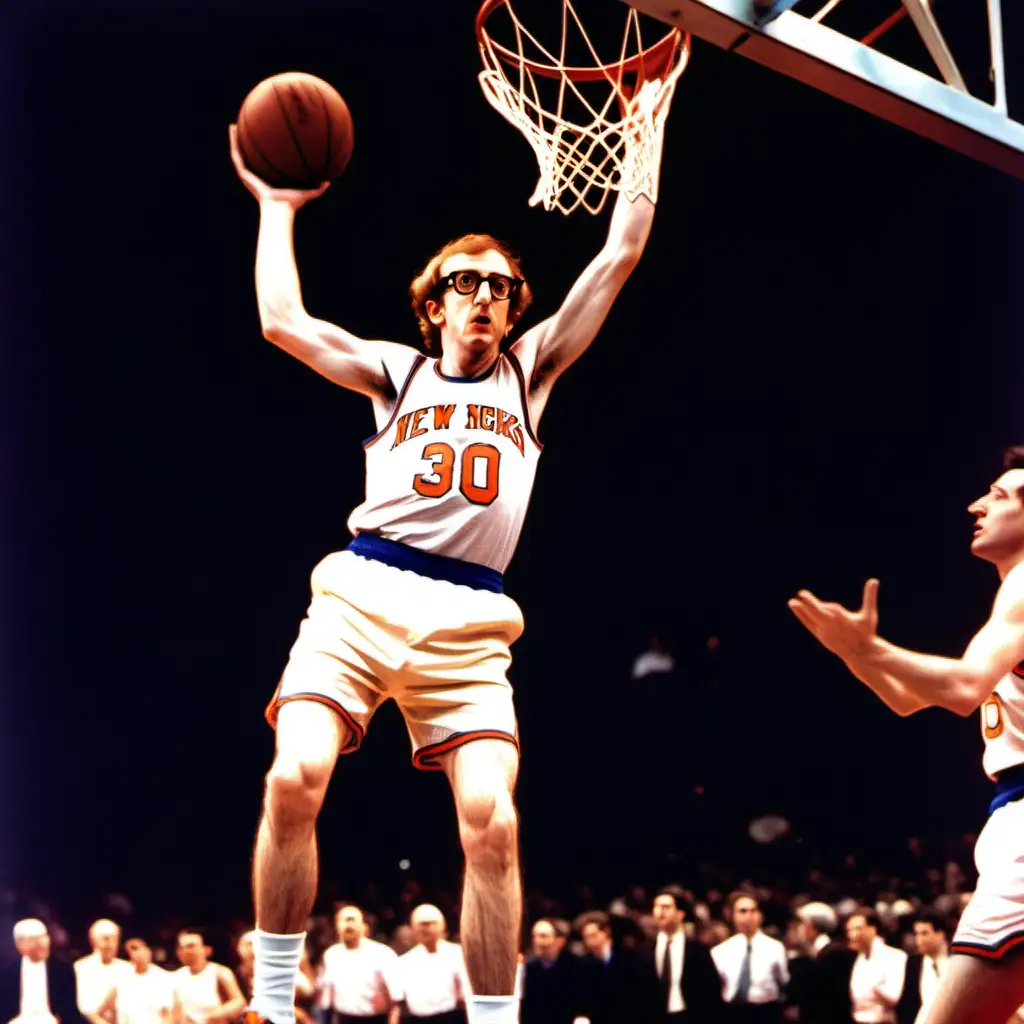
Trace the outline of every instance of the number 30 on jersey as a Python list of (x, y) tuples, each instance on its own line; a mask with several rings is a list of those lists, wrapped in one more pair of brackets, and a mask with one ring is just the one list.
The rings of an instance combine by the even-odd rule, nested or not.
[[(463, 450), (458, 467), (458, 486), (465, 498), (472, 503), (487, 506), (495, 500), (498, 494), (500, 451), (492, 445), (483, 443), (472, 443)], [(426, 498), (441, 498), (453, 488), (456, 469), (456, 456), (452, 446), (443, 442), (433, 442), (424, 447), (422, 458), (432, 464), (432, 471), (414, 477), (413, 489)]]

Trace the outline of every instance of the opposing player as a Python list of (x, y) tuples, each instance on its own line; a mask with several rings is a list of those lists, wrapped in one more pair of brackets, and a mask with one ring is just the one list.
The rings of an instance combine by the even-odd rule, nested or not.
[(328, 555), (312, 573), (312, 601), (268, 714), (278, 740), (255, 851), (256, 957), (252, 1010), (276, 1024), (291, 1024), (294, 979), (317, 879), (316, 820), (338, 755), (358, 749), (374, 710), (392, 696), (405, 716), (417, 767), (445, 771), (453, 791), (466, 866), (460, 931), (473, 992), (467, 1008), (470, 1021), (512, 1022), (518, 1017), (514, 992), (522, 903), (514, 790), (519, 761), (516, 720), (506, 671), (523, 623), (518, 605), (502, 592), (502, 576), (519, 538), (541, 447), (535, 432), (556, 380), (590, 345), (645, 247), (655, 208), (647, 198), (617, 199), (605, 244), (553, 316), (513, 340), (512, 333), (532, 297), (517, 258), (486, 234), (465, 236), (442, 248), (411, 285), (412, 299), (428, 355), (401, 344), (360, 339), (305, 312), (293, 250), (294, 212), (322, 192), (274, 191), (245, 168), (232, 129), (232, 153), (238, 175), (261, 205), (255, 281), (264, 337), (332, 381), (371, 400), (379, 432), (366, 443), (366, 499), (348, 519), (354, 539), (346, 550)]
[(976, 519), (971, 552), (995, 565), (1002, 580), (989, 618), (959, 659), (919, 654), (893, 645), (877, 636), (877, 579), (866, 582), (861, 610), (853, 612), (803, 591), (788, 603), (799, 620), (893, 710), (904, 716), (933, 705), (966, 716), (980, 708), (984, 745), (983, 768), (996, 784), (988, 821), (979, 836), (975, 856), (980, 880), (964, 912), (951, 947), (953, 955), (927, 1019), (928, 1024), (1003, 1024), (1024, 1001), (1024, 752), (1024, 446), (1007, 450), (1003, 472), (986, 494), (967, 509)]

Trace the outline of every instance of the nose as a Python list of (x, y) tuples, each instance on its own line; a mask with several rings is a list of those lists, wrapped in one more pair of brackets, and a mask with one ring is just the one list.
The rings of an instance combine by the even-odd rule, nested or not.
[(489, 282), (485, 279), (481, 280), (481, 281), (476, 294), (476, 302), (481, 303), (488, 304), (492, 301), (492, 297)]
[(985, 507), (982, 500), (980, 499), (972, 503), (967, 509), (968, 513), (977, 517), (982, 517), (985, 513)]

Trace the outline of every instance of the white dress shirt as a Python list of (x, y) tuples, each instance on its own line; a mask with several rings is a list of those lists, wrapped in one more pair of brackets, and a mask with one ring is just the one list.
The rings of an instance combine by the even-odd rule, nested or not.
[(418, 945), (398, 958), (394, 971), (395, 984), (393, 994), (396, 1000), (404, 1000), (408, 1011), (413, 1017), (424, 1017), (453, 1011), (463, 1004), (469, 988), (461, 946), (442, 939), (435, 953), (431, 953), (422, 945)]
[(929, 1010), (936, 997), (941, 979), (945, 974), (948, 967), (949, 957), (947, 953), (937, 957), (925, 956), (922, 961), (919, 985), (919, 992), (921, 1003), (921, 1008), (915, 1019), (915, 1024), (924, 1024)]
[(685, 933), (680, 927), (670, 938), (665, 932), (659, 932), (656, 939), (655, 956), (655, 967), (660, 979), (662, 976), (662, 966), (667, 945), (669, 954), (670, 985), (667, 1009), (669, 1013), (680, 1013), (687, 1009), (682, 993), (681, 982), (685, 951)]
[(388, 1013), (392, 1001), (397, 1001), (398, 987), (395, 977), (398, 955), (386, 945), (363, 937), (357, 946), (351, 949), (338, 942), (324, 952), (322, 982), (330, 991), (330, 1004), (337, 1012), (357, 1016), (372, 1016)]
[[(784, 988), (789, 982), (788, 958), (783, 943), (758, 931), (751, 937), (750, 980), (747, 1002), (753, 1004), (767, 1004), (781, 1001)], [(712, 949), (712, 956), (722, 981), (723, 999), (727, 1002), (732, 1002), (736, 996), (742, 968), (748, 950), (748, 938), (738, 932)]]
[(145, 972), (140, 974), (135, 968), (118, 981), (115, 1005), (118, 1024), (162, 1024), (164, 1013), (172, 1010), (174, 1003), (174, 993), (171, 973), (152, 963)]
[(860, 1024), (890, 1024), (895, 1021), (895, 1005), (901, 996), (906, 972), (907, 954), (903, 951), (886, 945), (882, 939), (875, 937), (869, 956), (859, 954), (851, 971), (850, 992), (854, 1020)]
[(20, 1016), (15, 1019), (23, 1024), (49, 1024), (56, 1021), (50, 1010), (48, 994), (48, 976), (46, 960), (35, 962), (24, 956), (21, 961), (20, 994)]
[[(83, 1014), (95, 1014), (113, 989), (117, 988), (119, 981), (134, 970), (127, 960), (116, 958), (105, 964), (98, 954), (94, 953), (80, 959), (74, 963), (78, 1009)], [(112, 1020), (113, 1012), (107, 1016)]]

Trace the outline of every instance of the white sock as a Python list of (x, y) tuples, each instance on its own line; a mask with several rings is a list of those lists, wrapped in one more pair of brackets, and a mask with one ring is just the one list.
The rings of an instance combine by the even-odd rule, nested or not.
[(253, 934), (254, 964), (253, 995), (250, 1007), (273, 1024), (295, 1024), (294, 1010), (296, 987), (296, 979), (307, 934), (281, 935), (266, 933), (257, 929)]
[(519, 998), (515, 996), (480, 996), (470, 995), (467, 1001), (467, 1013), (469, 1024), (519, 1024)]

